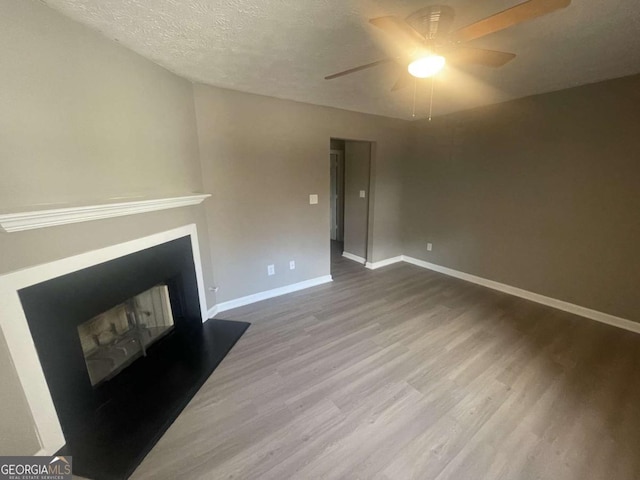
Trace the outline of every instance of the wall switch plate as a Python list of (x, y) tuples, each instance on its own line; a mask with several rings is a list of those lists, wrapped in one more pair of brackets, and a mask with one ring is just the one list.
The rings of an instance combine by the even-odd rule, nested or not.
[(290, 270), (294, 270), (296, 267), (295, 261), (293, 260), (292, 259), (289, 263), (289, 266)]
[(318, 195), (316, 194), (310, 194), (309, 197), (309, 203), (313, 205), (314, 204), (318, 204)]
[(268, 265), (267, 269), (268, 271), (268, 275), (270, 276), (275, 275), (275, 267), (272, 263), (272, 265)]
[(432, 243), (428, 242), (427, 245), (427, 249), (428, 251), (432, 251), (433, 246)]
[(359, 193), (360, 198), (364, 198), (366, 197), (366, 193), (365, 190), (360, 190)]

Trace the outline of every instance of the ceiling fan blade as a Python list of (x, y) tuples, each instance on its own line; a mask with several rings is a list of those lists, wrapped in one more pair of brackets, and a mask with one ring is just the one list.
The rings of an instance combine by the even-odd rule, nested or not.
[(403, 54), (408, 55), (413, 54), (415, 50), (424, 48), (425, 38), (423, 37), (403, 20), (394, 16), (384, 16), (375, 18), (368, 20), (371, 24), (385, 31), (399, 47), (403, 50)]
[(447, 63), (456, 64), (475, 64), (493, 67), (500, 67), (512, 60), (517, 56), (511, 53), (468, 47), (460, 47), (451, 53), (446, 55)]
[(412, 86), (417, 79), (411, 75), (405, 69), (400, 75), (398, 79), (390, 91), (395, 91), (406, 88)]
[(453, 38), (459, 42), (466, 42), (505, 29), (509, 27), (555, 11), (566, 7), (571, 4), (571, 0), (529, 0), (525, 2), (491, 16), (460, 29), (453, 34)]
[(324, 76), (325, 80), (329, 80), (343, 76), (370, 68), (387, 63), (394, 61), (395, 60), (391, 58), (387, 58), (356, 67), (343, 71), (325, 77)]

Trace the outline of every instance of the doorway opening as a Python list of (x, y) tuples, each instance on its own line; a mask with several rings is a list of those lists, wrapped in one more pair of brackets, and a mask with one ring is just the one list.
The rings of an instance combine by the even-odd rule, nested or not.
[(330, 213), (331, 269), (333, 274), (342, 267), (352, 267), (365, 264), (367, 260), (369, 239), (369, 207), (372, 142), (330, 138)]

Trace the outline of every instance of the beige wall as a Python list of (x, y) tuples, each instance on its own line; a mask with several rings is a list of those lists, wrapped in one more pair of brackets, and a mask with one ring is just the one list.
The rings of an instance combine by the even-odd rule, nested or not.
[[(413, 152), (405, 170), (403, 208), (404, 254), (458, 270), (640, 322), (640, 256), (637, 250), (640, 240), (640, 75), (481, 108), (414, 125)], [(427, 252), (426, 244), (433, 242), (433, 252)]]
[(41, 450), (37, 434), (35, 430), (33, 418), (18, 378), (3, 332), (0, 330), (0, 381), (3, 385), (0, 389), (0, 404), (2, 408), (0, 415), (0, 455), (24, 455), (33, 454)]
[[(371, 258), (378, 260), (401, 254), (400, 222), (397, 213), (400, 207), (401, 187), (400, 164), (404, 158), (407, 142), (407, 122), (248, 94), (196, 84), (195, 92), (204, 188), (214, 195), (207, 208), (214, 268), (220, 288), (218, 299), (224, 301), (330, 274), (329, 241), (330, 237), (329, 180), (329, 150), (331, 137), (375, 141), (377, 146), (373, 161), (377, 171), (375, 186)], [(319, 194), (319, 205), (309, 205), (309, 194)], [(267, 276), (267, 264), (275, 264), (276, 276)], [(289, 259), (296, 260), (297, 268), (293, 272), (288, 269)]]
[[(371, 144), (367, 142), (345, 141), (345, 191), (344, 198), (345, 202), (344, 209), (344, 251), (363, 258), (367, 259), (368, 212), (369, 196)], [(365, 198), (360, 197), (360, 190), (365, 190)]]
[(5, 0), (0, 8), (0, 43), (2, 63), (0, 97), (0, 158), (2, 162), (0, 181), (0, 204), (5, 208), (46, 203), (99, 200), (119, 196), (162, 195), (201, 189), (191, 84), (35, 1)]
[[(57, 13), (35, 0), (3, 0), (0, 7), (0, 209), (8, 211), (54, 203), (82, 203), (118, 197), (144, 196), (151, 197), (202, 190), (191, 84)], [(136, 238), (189, 223), (196, 223), (199, 228), (206, 282), (213, 284), (209, 254), (204, 206), (148, 214), (0, 235), (0, 274)], [(0, 343), (2, 407), (0, 411), (0, 454), (18, 453), (31, 454), (38, 449), (30, 415), (13, 367), (5, 361), (8, 354), (4, 341)], [(215, 298), (209, 293), (209, 303)]]

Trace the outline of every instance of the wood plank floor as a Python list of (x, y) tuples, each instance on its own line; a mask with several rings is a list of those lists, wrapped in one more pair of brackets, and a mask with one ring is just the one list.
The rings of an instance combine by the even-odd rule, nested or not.
[(640, 336), (403, 263), (372, 271), (340, 257), (334, 261), (334, 283), (227, 312), (221, 318), (251, 321), (252, 326), (136, 471), (133, 479), (464, 479), (570, 479), (640, 479)]

